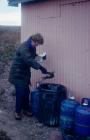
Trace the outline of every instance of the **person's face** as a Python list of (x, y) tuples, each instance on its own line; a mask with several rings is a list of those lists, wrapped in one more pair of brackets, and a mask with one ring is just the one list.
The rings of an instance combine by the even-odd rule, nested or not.
[(32, 39), (31, 44), (33, 47), (37, 47), (38, 46), (38, 42), (34, 42)]

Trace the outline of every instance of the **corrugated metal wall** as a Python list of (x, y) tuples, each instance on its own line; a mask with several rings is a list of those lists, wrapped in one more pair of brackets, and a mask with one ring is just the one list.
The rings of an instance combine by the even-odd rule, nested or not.
[[(40, 3), (38, 3), (26, 6), (22, 6), (22, 41), (26, 40), (29, 36), (30, 35), (34, 33), (39, 32), (44, 36), (45, 42), (43, 46), (38, 50), (38, 52), (42, 52), (43, 50), (47, 52), (47, 60), (44, 64), (47, 68), (47, 69), (51, 71), (55, 71), (55, 78), (48, 81), (51, 82), (60, 83), (65, 85), (71, 93), (71, 94), (76, 96), (77, 98), (84, 97), (90, 97), (90, 61), (89, 63), (90, 57), (90, 1), (77, 3), (81, 0), (73, 0), (75, 1), (69, 0), (68, 1), (62, 0), (63, 1), (55, 0), (49, 0), (51, 1)], [(34, 83), (39, 80), (40, 80), (42, 76), (40, 72), (38, 72), (34, 71), (32, 77), (32, 83)], [(76, 2), (72, 4), (71, 5), (72, 2)]]

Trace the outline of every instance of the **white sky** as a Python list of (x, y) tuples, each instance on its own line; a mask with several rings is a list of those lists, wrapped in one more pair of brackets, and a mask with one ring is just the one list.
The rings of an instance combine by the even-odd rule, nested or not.
[(0, 25), (21, 25), (21, 9), (19, 4), (19, 7), (14, 7), (8, 6), (8, 4), (7, 0), (0, 0)]

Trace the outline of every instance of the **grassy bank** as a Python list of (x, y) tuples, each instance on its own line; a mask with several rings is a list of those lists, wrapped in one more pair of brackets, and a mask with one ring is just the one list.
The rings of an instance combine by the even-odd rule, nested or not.
[(4, 71), (5, 65), (7, 65), (10, 60), (12, 60), (13, 56), (15, 52), (16, 47), (19, 45), (20, 41), (21, 28), (18, 26), (0, 26), (0, 74)]

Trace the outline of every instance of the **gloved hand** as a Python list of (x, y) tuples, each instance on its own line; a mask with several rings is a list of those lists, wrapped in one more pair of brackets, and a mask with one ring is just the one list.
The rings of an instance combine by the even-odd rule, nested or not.
[(39, 68), (43, 74), (47, 74), (47, 72), (46, 68), (43, 67), (43, 66), (39, 66), (41, 67)]
[(44, 78), (43, 76), (43, 79), (47, 79), (54, 78), (54, 72), (47, 72), (47, 74)]
[(49, 78), (53, 78), (54, 76), (54, 72), (48, 72)]

